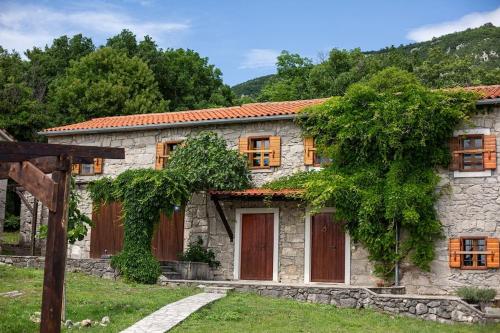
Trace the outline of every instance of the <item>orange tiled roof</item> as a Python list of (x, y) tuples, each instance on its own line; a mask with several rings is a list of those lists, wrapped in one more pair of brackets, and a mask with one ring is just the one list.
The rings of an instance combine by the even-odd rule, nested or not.
[(465, 87), (464, 89), (477, 92), (485, 99), (493, 99), (500, 98), (500, 85), (483, 85), (481, 86), (477, 86)]
[(288, 189), (276, 190), (261, 188), (252, 188), (252, 189), (229, 191), (210, 191), (210, 194), (215, 196), (222, 197), (290, 197), (297, 196), (303, 193), (303, 190), (293, 189)]
[(327, 99), (316, 99), (295, 101), (281, 102), (252, 103), (239, 106), (188, 111), (145, 114), (98, 118), (83, 122), (44, 130), (48, 135), (51, 132), (70, 131), (87, 130), (122, 127), (131, 127), (153, 125), (166, 124), (185, 123), (188, 125), (193, 122), (222, 120), (227, 119), (234, 119), (255, 118), (271, 116), (289, 115), (293, 115), (297, 113), (302, 109), (309, 106), (319, 104)]

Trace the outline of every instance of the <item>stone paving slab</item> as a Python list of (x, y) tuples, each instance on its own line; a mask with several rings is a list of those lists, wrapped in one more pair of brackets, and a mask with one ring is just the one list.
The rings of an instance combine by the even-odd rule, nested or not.
[(173, 303), (167, 305), (139, 321), (125, 330), (121, 331), (121, 333), (161, 333), (168, 331), (183, 321), (190, 315), (204, 306), (226, 296), (225, 294), (219, 293), (201, 293), (196, 295), (190, 296)]

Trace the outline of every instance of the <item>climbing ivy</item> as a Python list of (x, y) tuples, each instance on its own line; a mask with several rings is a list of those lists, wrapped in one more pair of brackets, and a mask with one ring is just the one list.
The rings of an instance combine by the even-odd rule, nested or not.
[[(439, 180), (437, 169), (448, 164), (450, 156), (447, 145), (455, 127), (475, 110), (476, 95), (459, 90), (431, 90), (421, 85), (411, 73), (389, 67), (365, 83), (353, 84), (343, 97), (332, 98), (321, 105), (304, 110), (298, 121), (306, 136), (315, 136), (319, 152), (331, 158), (333, 162), (318, 172), (301, 173), (266, 184), (270, 188), (301, 188), (305, 190), (303, 197), (315, 210), (327, 206), (334, 206), (339, 219), (346, 221), (346, 227), (353, 239), (362, 243), (368, 251), (378, 276), (388, 279), (392, 276), (395, 262), (407, 258), (422, 270), (427, 270), (435, 255), (433, 242), (442, 236), (442, 228), (436, 214), (435, 205), (439, 195), (437, 188)], [(395, 250), (395, 226), (400, 225), (403, 235), (398, 254)]]
[[(117, 268), (127, 280), (143, 283), (155, 283), (160, 273), (159, 264), (151, 252), (151, 242), (155, 226), (159, 222), (160, 212), (171, 215), (175, 206), (181, 206), (187, 202), (193, 192), (201, 190), (213, 189), (233, 189), (248, 186), (249, 182), (249, 175), (248, 170), (241, 157), (233, 151), (227, 149), (225, 141), (213, 133), (204, 132), (187, 140), (175, 153), (165, 169), (161, 170), (144, 169), (128, 170), (118, 175), (116, 179), (106, 177), (93, 182), (88, 187), (95, 210), (103, 203), (117, 201), (122, 202), (124, 226), (124, 248), (120, 253), (112, 258), (112, 265)], [(184, 163), (178, 160), (180, 156), (188, 162)]]

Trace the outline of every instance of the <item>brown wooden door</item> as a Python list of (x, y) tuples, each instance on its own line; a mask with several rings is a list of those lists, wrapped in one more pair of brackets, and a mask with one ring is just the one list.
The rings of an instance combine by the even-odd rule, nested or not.
[(91, 235), (90, 258), (100, 258), (104, 255), (111, 255), (116, 254), (122, 250), (123, 244), (123, 234), (124, 236), (121, 212), (122, 208), (120, 203), (116, 202), (100, 205), (99, 210), (93, 212), (92, 217), (93, 225), (91, 229)]
[[(93, 225), (91, 231), (91, 237), (90, 258), (99, 258), (106, 254), (111, 255), (116, 254), (122, 250), (124, 233), (122, 217), (122, 208), (121, 203), (114, 202), (102, 205), (98, 210), (93, 212), (92, 217)], [(183, 251), (184, 223), (184, 207), (174, 213), (171, 219), (162, 214), (152, 241), (152, 253), (160, 260), (178, 260), (177, 255)]]
[(320, 213), (312, 217), (311, 224), (311, 281), (316, 282), (328, 282), (343, 283), (345, 276), (345, 235), (341, 223), (335, 222), (333, 213)]
[(160, 222), (152, 241), (152, 250), (156, 258), (162, 261), (169, 260), (178, 260), (178, 254), (183, 253), (184, 227), (184, 209), (177, 211), (169, 218), (165, 215), (161, 213)]
[(264, 214), (242, 214), (241, 240), (240, 279), (247, 280), (273, 280), (273, 257), (274, 235), (274, 213), (266, 213)]

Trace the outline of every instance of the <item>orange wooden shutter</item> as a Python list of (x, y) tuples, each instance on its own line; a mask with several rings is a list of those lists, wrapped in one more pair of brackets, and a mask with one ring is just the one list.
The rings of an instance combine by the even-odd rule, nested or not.
[(72, 164), (72, 171), (71, 171), (73, 175), (78, 175), (80, 172), (80, 164)]
[(281, 162), (281, 140), (279, 136), (272, 136), (270, 137), (269, 138), (269, 146), (271, 151), (270, 156), (270, 160), (269, 165), (272, 167), (276, 167), (280, 166)]
[(461, 257), (459, 253), (458, 253), (461, 249), (460, 239), (458, 238), (452, 238), (450, 239), (449, 240), (449, 246), (448, 250), (449, 254), (449, 266), (452, 268), (460, 268), (461, 266)]
[(245, 154), (249, 149), (249, 142), (248, 137), (240, 137), (239, 139), (238, 148), (240, 153)]
[(312, 137), (305, 137), (304, 140), (304, 164), (307, 165), (314, 165), (314, 138)]
[(459, 170), (460, 168), (460, 161), (462, 156), (461, 154), (457, 154), (453, 153), (460, 150), (460, 141), (459, 137), (453, 137), (452, 139), (451, 137), (449, 144), (451, 155), (450, 171), (451, 170)]
[(97, 174), (102, 174), (103, 172), (103, 159), (101, 158), (94, 158), (94, 173)]
[(488, 238), (487, 241), (487, 251), (491, 252), (492, 253), (487, 255), (487, 267), (490, 268), (500, 268), (500, 242), (498, 238)]
[(496, 169), (497, 162), (496, 145), (496, 136), (494, 135), (484, 135), (484, 148), (485, 152), (483, 154), (483, 161), (484, 169)]
[(161, 142), (156, 144), (156, 153), (155, 168), (156, 170), (160, 170), (164, 168), (165, 154), (165, 143), (161, 143)]

